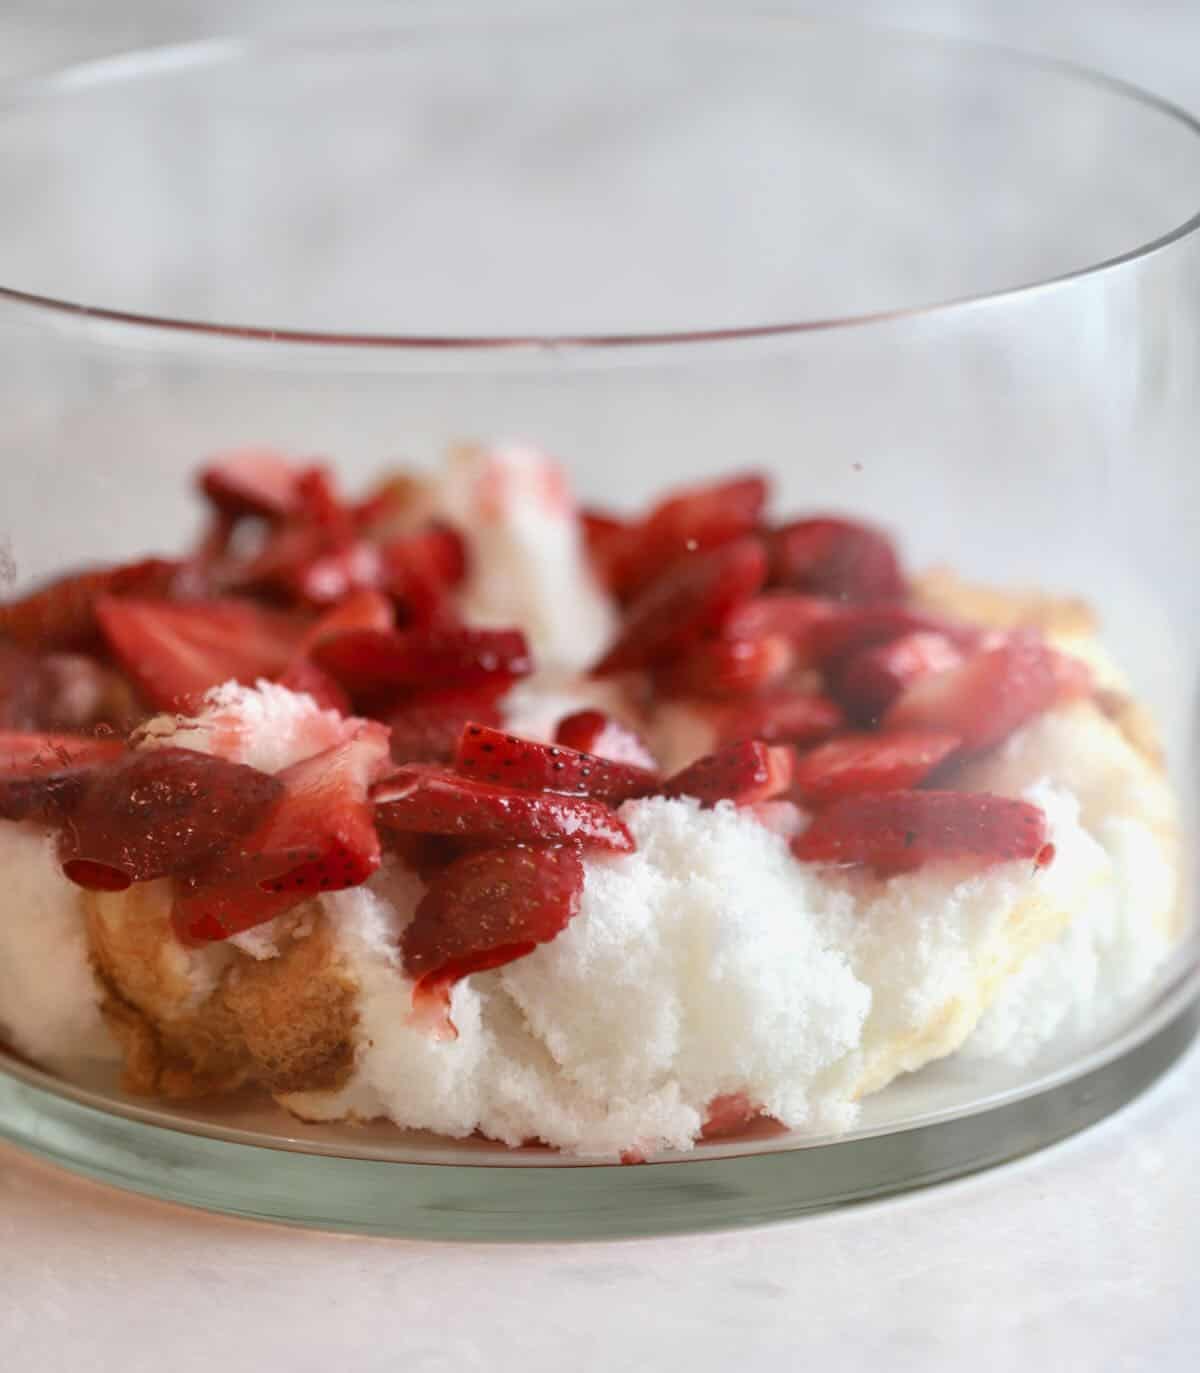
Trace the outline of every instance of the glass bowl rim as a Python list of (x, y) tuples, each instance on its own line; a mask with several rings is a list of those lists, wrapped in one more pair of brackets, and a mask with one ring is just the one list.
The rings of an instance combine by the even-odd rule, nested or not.
[[(589, 2), (567, 14), (521, 7), (502, 16), (458, 13), (416, 14), (358, 26), (301, 26), (137, 48), (68, 65), (0, 88), (0, 118), (69, 92), (167, 72), (279, 56), (285, 52), (328, 47), (331, 42), (366, 45), (397, 37), (530, 27), (570, 29), (585, 21), (697, 27), (704, 22), (783, 26), (952, 51), (967, 59), (989, 60), (1058, 75), (1165, 116), (1200, 139), (1200, 119), (1167, 98), (1084, 64), (992, 41), (917, 31), (889, 25), (824, 17), (758, 5), (744, 9), (704, 0), (698, 4), (648, 13), (635, 6), (597, 6)], [(691, 346), (780, 338), (953, 314), (976, 306), (1031, 297), (1139, 263), (1200, 232), (1200, 200), (1195, 211), (1181, 223), (1121, 253), (1031, 281), (915, 305), (829, 317), (704, 329), (577, 334), (447, 335), (284, 329), (263, 325), (239, 325), (98, 306), (0, 284), (0, 305), (149, 332), (248, 342), (454, 354), (550, 350), (588, 351)]]

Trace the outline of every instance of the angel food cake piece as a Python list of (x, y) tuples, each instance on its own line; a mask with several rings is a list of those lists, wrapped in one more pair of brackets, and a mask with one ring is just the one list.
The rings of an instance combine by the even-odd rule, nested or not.
[[(0, 925), (0, 1034), (22, 1055), (66, 1075), (113, 1058), (129, 1091), (180, 1099), (257, 1086), (304, 1119), (369, 1120), (601, 1156), (643, 1156), (766, 1116), (806, 1133), (848, 1129), (862, 1097), (949, 1053), (1026, 1063), (1056, 1038), (1084, 1033), (1147, 983), (1179, 932), (1174, 804), (1147, 726), (1099, 648), (1090, 616), (1078, 603), (986, 591), (937, 573), (911, 584), (879, 531), (830, 516), (771, 523), (758, 475), (671, 494), (638, 520), (576, 509), (557, 467), (530, 449), (460, 450), (438, 481), (395, 477), (357, 503), (342, 498), (328, 472), (255, 451), (230, 455), (201, 473), (212, 528), (191, 555), (68, 577), (0, 609), (6, 675), (0, 710), (0, 838), (10, 878)], [(74, 687), (52, 695), (29, 688), (51, 670)]]

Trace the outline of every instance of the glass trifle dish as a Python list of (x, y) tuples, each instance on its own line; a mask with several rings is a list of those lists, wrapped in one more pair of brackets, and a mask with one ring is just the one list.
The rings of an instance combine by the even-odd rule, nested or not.
[[(42, 1122), (63, 1162), (148, 1190), (260, 1215), (421, 1232), (429, 1171), (556, 1180), (516, 1208), (533, 1234), (592, 1165), (671, 1162), (726, 1170), (727, 1191), (687, 1212), (688, 1169), (612, 1169), (604, 1177), (656, 1176), (653, 1197), (581, 1202), (625, 1231), (777, 1215), (976, 1167), (1078, 1128), (1153, 1080), (1190, 1038), (1194, 955), (1187, 892), (1195, 597), (1186, 529), (1197, 402), (1186, 376), (1195, 354), (1200, 138), (1186, 117), (1096, 77), (981, 49), (803, 23), (710, 16), (661, 23), (616, 17), (215, 44), (79, 69), (29, 90), (0, 122), (0, 167), (56, 166), (4, 240), (20, 274), (0, 301), (9, 421), (4, 451), (8, 585), (0, 612), (0, 1005), (4, 1132), (28, 1145)], [(323, 1173), (341, 1200), (317, 1206), (318, 1174), (264, 1193), (253, 1170), (267, 1154)], [(1074, 133), (1031, 156), (1026, 132), (1049, 111)], [(399, 1169), (399, 1202), (351, 1166), (367, 1159)], [(151, 124), (161, 140), (143, 156), (111, 156)], [(866, 1147), (921, 1136), (906, 1163)], [(1083, 135), (1106, 150), (1103, 172), (1079, 154)], [(764, 1201), (749, 1167), (780, 1168)], [(167, 176), (186, 147), (187, 190)]]

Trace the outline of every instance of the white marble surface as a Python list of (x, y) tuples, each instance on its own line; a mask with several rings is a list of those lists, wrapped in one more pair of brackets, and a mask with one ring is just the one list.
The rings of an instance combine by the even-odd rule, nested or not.
[[(923, 1193), (778, 1227), (706, 1237), (577, 1246), (469, 1247), (344, 1238), (226, 1220), (118, 1195), (0, 1147), (0, 1368), (9, 1373), (48, 1369), (243, 1373), (260, 1369), (420, 1373), (692, 1369), (796, 1367), (946, 1370), (1192, 1370), (1200, 1350), (1200, 1307), (1193, 1296), (1200, 1263), (1200, 1196), (1193, 1162), (1200, 1131), (1200, 1053), (1194, 1051), (1164, 1082), (1120, 1115), (1084, 1135), (1019, 1164)], [(1094, 63), (1192, 106), (1200, 105), (1200, 6), (1193, 0), (1099, 0), (1086, 8), (1070, 0), (862, 1), (840, 9), (941, 32), (981, 34)], [(85, 0), (8, 0), (0, 14), (0, 74), (43, 70), (64, 57), (277, 21), (283, 7), (256, 0), (96, 5)], [(287, 14), (314, 17), (327, 7), (296, 0)]]
[(583, 1245), (447, 1246), (338, 1237), (221, 1219), (121, 1196), (0, 1148), (0, 1359), (7, 1373), (49, 1369), (190, 1373), (286, 1368), (292, 1373), (352, 1369), (359, 1373), (526, 1373), (793, 1368), (932, 1370), (1183, 1373), (1196, 1367), (1200, 1316), (1193, 1289), (1200, 1264), (1200, 1194), (1195, 1185), (1195, 1143), (1200, 1125), (1200, 1054), (1194, 1053), (1141, 1101), (1092, 1131), (1016, 1165), (898, 1199), (774, 1227), (700, 1237)]

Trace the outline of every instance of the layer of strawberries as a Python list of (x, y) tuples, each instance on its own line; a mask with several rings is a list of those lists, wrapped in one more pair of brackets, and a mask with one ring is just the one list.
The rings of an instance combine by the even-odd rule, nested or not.
[[(64, 874), (83, 888), (111, 891), (169, 876), (176, 934), (191, 944), (223, 939), (282, 914), (313, 894), (361, 885), (391, 849), (420, 871), (428, 888), (403, 938), (402, 959), (422, 1001), (443, 1006), (457, 978), (519, 958), (563, 929), (580, 905), (584, 852), (630, 853), (636, 842), (616, 809), (628, 799), (664, 794), (753, 807), (768, 824), (794, 804), (812, 817), (791, 842), (799, 860), (865, 868), (885, 877), (945, 859), (981, 866), (1022, 858), (1041, 865), (1053, 858), (1042, 811), (1024, 801), (954, 790), (957, 766), (994, 748), (1033, 715), (1092, 690), (1088, 670), (1026, 630), (998, 634), (914, 609), (893, 546), (879, 530), (839, 518), (768, 522), (766, 480), (753, 474), (673, 493), (636, 520), (585, 510), (581, 522), (591, 562), (624, 612), (617, 636), (591, 673), (621, 679), (640, 718), (683, 703), (711, 726), (716, 751), (668, 777), (629, 725), (587, 709), (563, 718), (550, 745), (503, 732), (500, 699), (534, 667), (522, 629), (468, 629), (454, 609), (469, 557), (457, 532), (420, 514), (419, 486), (399, 476), (356, 502), (345, 499), (325, 467), (293, 465), (272, 452), (240, 451), (212, 462), (198, 478), (209, 508), (207, 531), (185, 559), (155, 558), (63, 577), (0, 607), (0, 817), (54, 826)], [(141, 723), (157, 711), (194, 712), (213, 685), (266, 678), (310, 694), (329, 711), (315, 755), (274, 775), (180, 746), (143, 747)]]

